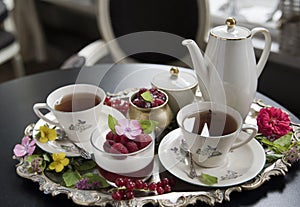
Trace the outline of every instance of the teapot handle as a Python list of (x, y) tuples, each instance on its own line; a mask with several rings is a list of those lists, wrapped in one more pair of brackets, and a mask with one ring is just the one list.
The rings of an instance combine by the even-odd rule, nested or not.
[(257, 64), (257, 69), (258, 69), (257, 73), (257, 77), (259, 77), (264, 68), (264, 67), (266, 63), (271, 49), (271, 45), (272, 41), (271, 40), (271, 36), (268, 30), (264, 28), (260, 27), (258, 27), (251, 30), (251, 39), (255, 34), (260, 33), (262, 33), (264, 35), (265, 41), (264, 49), (263, 50), (260, 58)]

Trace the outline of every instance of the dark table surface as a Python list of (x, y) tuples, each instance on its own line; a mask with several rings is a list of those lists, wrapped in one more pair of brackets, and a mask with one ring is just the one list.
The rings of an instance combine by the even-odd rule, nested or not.
[[(26, 179), (20, 177), (16, 174), (15, 167), (17, 161), (12, 159), (14, 145), (20, 142), (24, 134), (24, 130), (27, 125), (38, 120), (32, 109), (33, 104), (37, 102), (44, 102), (48, 94), (53, 90), (61, 86), (73, 83), (89, 83), (98, 85), (108, 92), (116, 92), (124, 89), (133, 87), (150, 86), (150, 82), (153, 75), (162, 70), (169, 70), (170, 66), (143, 64), (129, 64), (125, 65), (97, 65), (89, 68), (65, 70), (55, 70), (38, 74), (32, 75), (0, 84), (0, 95), (1, 99), (0, 104), (0, 138), (1, 142), (0, 147), (1, 166), (0, 175), (0, 205), (7, 207), (28, 207), (78, 206), (64, 195), (53, 196), (44, 194), (39, 188), (38, 184)], [(300, 166), (298, 162), (290, 168), (286, 176), (275, 176), (270, 180), (255, 190), (232, 193), (230, 202), (225, 201), (217, 206), (254, 206), (258, 207), (267, 206), (299, 206), (300, 200)], [(257, 98), (263, 99), (265, 103), (284, 108), (262, 94), (257, 93)], [(299, 119), (291, 114), (291, 117), (294, 122), (299, 123)]]

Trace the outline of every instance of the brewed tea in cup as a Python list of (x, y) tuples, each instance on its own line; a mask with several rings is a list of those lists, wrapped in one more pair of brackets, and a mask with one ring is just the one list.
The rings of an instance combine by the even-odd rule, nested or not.
[[(74, 84), (72, 85), (64, 86), (55, 90), (49, 94), (47, 98), (46, 103), (38, 103), (34, 104), (33, 109), (37, 116), (46, 122), (61, 128), (65, 131), (69, 139), (74, 142), (77, 143), (89, 142), (90, 135), (91, 133), (101, 120), (100, 121), (101, 110), (106, 96), (104, 91), (100, 88), (96, 86), (88, 84)], [(46, 117), (40, 110), (45, 109), (53, 113), (56, 119), (57, 120), (51, 120)]]
[[(181, 129), (182, 137), (186, 142), (194, 160), (197, 164), (203, 167), (216, 167), (225, 164), (227, 155), (229, 151), (242, 146), (247, 143), (253, 138), (254, 138), (257, 132), (257, 125), (243, 124), (243, 120), (240, 113), (234, 109), (226, 105), (209, 102), (195, 102), (184, 107), (177, 113), (177, 122)], [(237, 139), (241, 133), (242, 130), (247, 131), (246, 137), (241, 135), (242, 139)], [(248, 134), (249, 130), (251, 134)]]

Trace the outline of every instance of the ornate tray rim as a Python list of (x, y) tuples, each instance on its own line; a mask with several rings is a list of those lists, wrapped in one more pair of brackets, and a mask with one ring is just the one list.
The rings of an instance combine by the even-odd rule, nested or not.
[[(266, 167), (254, 178), (246, 183), (226, 188), (213, 188), (206, 191), (186, 192), (172, 192), (161, 195), (138, 197), (131, 200), (127, 200), (115, 202), (109, 193), (93, 190), (79, 190), (75, 188), (68, 188), (54, 182), (47, 177), (44, 173), (40, 174), (36, 173), (29, 173), (27, 170), (28, 163), (25, 162), (23, 158), (18, 158), (14, 157), (14, 159), (18, 159), (20, 161), (16, 166), (16, 171), (19, 176), (39, 183), (39, 190), (44, 192), (46, 194), (50, 194), (54, 196), (61, 194), (66, 194), (68, 198), (77, 204), (87, 206), (104, 206), (108, 204), (119, 206), (142, 206), (148, 203), (155, 204), (166, 207), (178, 207), (185, 206), (189, 204), (196, 204), (197, 201), (204, 202), (213, 207), (216, 203), (221, 203), (224, 201), (230, 201), (230, 196), (232, 192), (241, 192), (244, 190), (253, 190), (258, 188), (266, 182), (270, 180), (272, 176), (286, 175), (291, 164), (282, 159), (277, 160)], [(257, 106), (264, 107), (266, 106), (259, 100), (254, 102)], [(296, 123), (297, 130), (293, 130), (295, 138), (299, 132), (300, 128)]]
[[(93, 190), (79, 190), (75, 188), (68, 188), (56, 183), (52, 181), (42, 173), (43, 174), (33, 173), (28, 173), (26, 163), (22, 158), (16, 167), (17, 174), (22, 177), (39, 183), (39, 190), (44, 192), (46, 194), (50, 194), (54, 196), (61, 194), (66, 194), (68, 198), (72, 200), (76, 204), (88, 206), (92, 205), (95, 206), (104, 206), (108, 204), (120, 204), (132, 206), (142, 206), (148, 203), (159, 204), (159, 206), (174, 207), (178, 207), (185, 206), (189, 204), (194, 204), (198, 201), (204, 202), (212, 206), (213, 206), (217, 203), (221, 203), (224, 201), (230, 201), (230, 194), (235, 191), (240, 192), (244, 190), (252, 190), (257, 188), (266, 182), (270, 180), (272, 176), (276, 176), (281, 175), (285, 176), (291, 164), (287, 163), (283, 159), (279, 159), (271, 165), (267, 167), (252, 180), (243, 184), (226, 188), (216, 189), (207, 191), (187, 192), (173, 192), (161, 195), (134, 198), (133, 200), (126, 201), (122, 201), (118, 203), (112, 200), (111, 195), (101, 192)], [(175, 199), (170, 200), (170, 198), (177, 198)]]

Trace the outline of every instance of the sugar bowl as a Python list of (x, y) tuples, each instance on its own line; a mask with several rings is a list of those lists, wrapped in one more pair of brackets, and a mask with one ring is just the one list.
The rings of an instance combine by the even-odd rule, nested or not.
[(153, 77), (151, 84), (155, 87), (165, 92), (168, 96), (169, 100), (169, 104), (174, 114), (177, 114), (180, 108), (194, 101), (195, 97), (195, 93), (198, 85), (198, 82), (196, 77), (192, 70), (190, 73), (186, 71), (181, 71), (176, 67), (172, 67), (169, 72), (166, 71), (159, 73)]
[(147, 89), (142, 87), (140, 90), (132, 95), (129, 100), (130, 104), (128, 115), (130, 119), (143, 120), (150, 120), (157, 121), (157, 126), (160, 132), (167, 127), (170, 123), (173, 118), (173, 113), (168, 103), (169, 99), (167, 94), (163, 91), (155, 88)]

